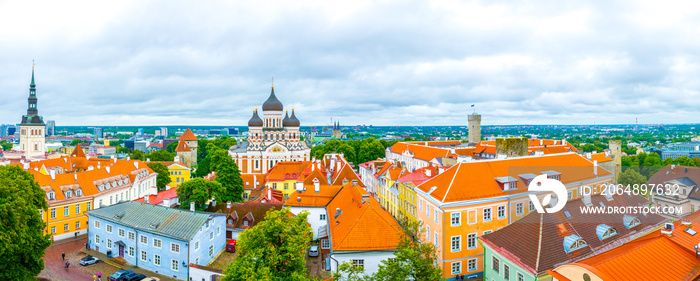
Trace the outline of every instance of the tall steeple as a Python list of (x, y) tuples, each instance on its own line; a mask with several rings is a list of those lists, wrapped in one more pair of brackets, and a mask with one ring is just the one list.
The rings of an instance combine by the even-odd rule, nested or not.
[(32, 68), (32, 77), (30, 85), (28, 101), (27, 114), (22, 117), (22, 124), (35, 125), (45, 125), (42, 117), (38, 113), (37, 103), (38, 101), (36, 94), (36, 88), (34, 70), (34, 62)]
[(29, 116), (38, 114), (37, 103), (36, 91), (36, 87), (34, 75), (34, 64), (33, 62), (32, 71), (32, 78), (31, 80), (29, 93), (28, 104), (27, 115)]

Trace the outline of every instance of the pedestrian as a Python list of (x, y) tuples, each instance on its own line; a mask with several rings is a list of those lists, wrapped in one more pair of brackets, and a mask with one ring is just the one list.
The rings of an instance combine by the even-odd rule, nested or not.
[(93, 275), (93, 281), (96, 281), (97, 280), (97, 276), (95, 275)]
[(86, 250), (90, 250), (89, 246), (89, 242), (90, 241), (86, 242), (85, 246), (86, 244)]
[(66, 267), (64, 268), (69, 268), (69, 262), (66, 262)]
[(62, 252), (62, 260), (66, 261), (65, 260), (65, 252)]

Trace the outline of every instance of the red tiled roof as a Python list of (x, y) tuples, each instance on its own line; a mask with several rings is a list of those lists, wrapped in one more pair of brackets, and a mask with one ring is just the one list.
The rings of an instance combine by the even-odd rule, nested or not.
[[(157, 193), (157, 195), (149, 195), (149, 204), (157, 205), (162, 203), (164, 199), (170, 199), (177, 198), (177, 187), (175, 187), (168, 190), (165, 190)], [(142, 202), (145, 202), (143, 197), (132, 201)]]
[(266, 181), (277, 181), (296, 180), (300, 179), (307, 166), (308, 166), (313, 162), (309, 161), (284, 161), (276, 164), (268, 173), (266, 177)]
[[(418, 186), (436, 175), (436, 167), (425, 167), (417, 169), (413, 172), (402, 175), (398, 180), (398, 181), (403, 183), (407, 182), (411, 182), (414, 186)], [(430, 175), (425, 175), (428, 170)]]

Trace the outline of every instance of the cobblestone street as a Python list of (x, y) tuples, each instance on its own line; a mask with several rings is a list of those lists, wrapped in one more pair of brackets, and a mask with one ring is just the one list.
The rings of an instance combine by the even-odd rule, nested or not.
[[(79, 261), (83, 256), (79, 251), (84, 247), (87, 240), (87, 238), (84, 237), (76, 239), (70, 239), (67, 241), (62, 241), (56, 242), (47, 249), (44, 258), (45, 267), (38, 277), (54, 281), (92, 280), (92, 275), (84, 272), (79, 269)], [(65, 268), (65, 262), (60, 255), (65, 252), (66, 254), (66, 260), (70, 262), (69, 268)]]

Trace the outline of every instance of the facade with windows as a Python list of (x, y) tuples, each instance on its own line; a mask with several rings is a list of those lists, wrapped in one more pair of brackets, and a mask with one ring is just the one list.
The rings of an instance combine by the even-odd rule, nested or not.
[(198, 212), (170, 208), (138, 202), (129, 201), (98, 209), (87, 212), (89, 229), (88, 238), (92, 248), (111, 257), (121, 256), (130, 264), (160, 274), (182, 280), (188, 279), (189, 273), (189, 264), (206, 265), (210, 262), (225, 248), (226, 236), (225, 214)]
[[(503, 228), (532, 212), (536, 211), (528, 195), (527, 184), (538, 175), (545, 175), (552, 179), (559, 179), (572, 193), (574, 200), (578, 197), (576, 191), (581, 185), (592, 186), (597, 193), (597, 186), (612, 180), (612, 174), (602, 168), (598, 169), (592, 161), (573, 153), (564, 153), (541, 156), (530, 156), (506, 159), (483, 160), (459, 163), (416, 187), (418, 209), (416, 217), (423, 225), (422, 240), (436, 245), (438, 263), (447, 279), (469, 278), (483, 275), (483, 269), (490, 261), (484, 258), (484, 249), (479, 240), (481, 236)], [(547, 194), (543, 193), (537, 196), (542, 197)]]

